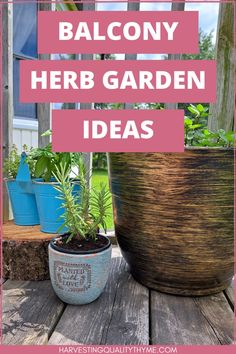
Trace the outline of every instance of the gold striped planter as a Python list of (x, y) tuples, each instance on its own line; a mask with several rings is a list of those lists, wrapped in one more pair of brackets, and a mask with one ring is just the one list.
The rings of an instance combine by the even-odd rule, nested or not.
[(233, 275), (234, 201), (234, 170), (233, 149), (213, 148), (191, 148), (182, 153), (109, 153), (109, 166), (111, 189), (113, 196), (113, 201), (116, 235), (124, 257), (129, 264), (132, 275), (143, 284), (151, 288), (165, 292), (184, 295), (203, 295), (217, 293), (228, 286)]

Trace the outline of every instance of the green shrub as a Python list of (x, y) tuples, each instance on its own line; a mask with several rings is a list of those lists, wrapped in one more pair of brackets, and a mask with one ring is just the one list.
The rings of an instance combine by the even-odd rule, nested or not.
[(189, 116), (185, 116), (184, 126), (185, 134), (185, 146), (212, 147), (232, 147), (234, 143), (234, 132), (232, 131), (225, 132), (222, 128), (216, 132), (211, 132), (207, 127), (207, 119), (209, 115), (208, 111), (208, 107), (204, 107), (203, 105), (199, 104), (196, 106), (191, 104), (188, 108)]

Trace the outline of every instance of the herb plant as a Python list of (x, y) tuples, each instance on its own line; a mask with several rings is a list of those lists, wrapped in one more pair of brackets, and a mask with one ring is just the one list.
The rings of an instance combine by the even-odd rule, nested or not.
[[(4, 175), (8, 178), (15, 179), (17, 175), (21, 159), (21, 155), (18, 151), (17, 145), (13, 144), (9, 154), (9, 157), (4, 160), (4, 164), (3, 169)], [(27, 162), (29, 166), (31, 177), (34, 177), (35, 173), (35, 163), (31, 158), (27, 157)], [(32, 147), (30, 150), (26, 144), (24, 144), (23, 147), (23, 152), (24, 152), (29, 156), (32, 150)]]
[[(53, 174), (58, 184), (53, 187), (61, 194), (58, 198), (62, 200), (62, 205), (60, 206), (66, 210), (61, 217), (65, 220), (58, 231), (66, 226), (70, 232), (66, 242), (69, 242), (74, 237), (79, 240), (89, 238), (96, 240), (96, 236), (99, 228), (101, 227), (105, 232), (107, 231), (106, 218), (108, 216), (110, 208), (110, 195), (109, 191), (104, 184), (100, 184), (100, 191), (94, 190), (88, 186), (86, 175), (86, 168), (80, 158), (79, 165), (79, 174), (73, 182), (70, 177), (70, 171), (67, 167), (67, 165), (61, 163), (59, 167), (55, 166), (56, 170)], [(79, 183), (81, 188), (80, 193), (75, 196), (73, 192), (73, 183)]]
[(4, 164), (3, 169), (4, 173), (7, 178), (11, 178), (15, 179), (17, 174), (20, 162), (21, 157), (19, 153), (16, 145), (13, 145), (10, 151), (9, 156), (9, 157), (4, 160)]
[(208, 108), (205, 107), (200, 104), (196, 106), (191, 104), (188, 108), (190, 115), (185, 117), (184, 125), (185, 131), (185, 145), (188, 146), (216, 147), (232, 147), (234, 142), (234, 131), (225, 132), (222, 128), (216, 132), (211, 132), (207, 127)]
[[(74, 153), (64, 152), (58, 153), (52, 151), (52, 142), (42, 148), (36, 148), (32, 149), (28, 157), (28, 161), (32, 160), (35, 161), (35, 176), (38, 178), (42, 178), (46, 182), (50, 182), (54, 176), (60, 168), (59, 166), (65, 165), (67, 170), (68, 169), (72, 170), (73, 166), (76, 166), (81, 155), (80, 153)], [(51, 136), (51, 130), (47, 130), (42, 136)]]

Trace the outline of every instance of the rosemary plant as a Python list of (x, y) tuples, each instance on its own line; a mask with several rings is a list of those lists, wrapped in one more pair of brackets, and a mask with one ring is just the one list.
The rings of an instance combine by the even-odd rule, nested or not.
[[(102, 228), (106, 234), (107, 229), (106, 222), (106, 218), (109, 214), (110, 202), (110, 196), (109, 191), (104, 184), (101, 184), (99, 191), (89, 188), (86, 177), (86, 169), (81, 159), (79, 163), (79, 173), (74, 180), (70, 178), (70, 170), (65, 165), (55, 166), (56, 170), (53, 174), (58, 184), (54, 188), (61, 194), (57, 197), (62, 200), (62, 205), (60, 206), (66, 210), (60, 217), (64, 219), (64, 223), (61, 226), (58, 232), (66, 226), (68, 229), (69, 236), (66, 242), (70, 242), (73, 237), (77, 238), (79, 240), (86, 238), (91, 238), (95, 240), (99, 228)], [(81, 188), (80, 192), (76, 195), (73, 189), (73, 183), (79, 183)]]

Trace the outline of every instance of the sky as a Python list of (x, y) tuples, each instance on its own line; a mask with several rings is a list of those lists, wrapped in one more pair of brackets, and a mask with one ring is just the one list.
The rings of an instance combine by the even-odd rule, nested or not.
[[(185, 11), (194, 10), (199, 11), (199, 24), (202, 29), (206, 32), (214, 31), (214, 39), (215, 35), (217, 26), (217, 20), (219, 7), (219, 3), (194, 3), (190, 2), (185, 4)], [(171, 9), (171, 3), (153, 2), (154, 3), (144, 2), (140, 4), (140, 11), (148, 11), (155, 10), (162, 11)], [(126, 3), (115, 3), (111, 0), (103, 3), (97, 3), (97, 10), (121, 11), (126, 9)]]
[[(185, 7), (185, 11), (199, 11), (199, 26), (205, 33), (209, 33), (213, 30), (213, 41), (215, 42), (216, 39), (217, 23), (219, 8), (219, 3), (211, 3), (186, 3)], [(171, 8), (171, 3), (167, 3), (157, 2), (153, 3), (145, 2), (140, 4), (140, 11), (169, 11)], [(117, 3), (110, 1), (103, 3), (97, 3), (97, 10), (103, 11), (125, 11), (127, 7), (127, 3)], [(157, 54), (153, 55), (153, 54), (146, 55), (139, 54), (137, 59), (162, 59), (162, 54)], [(121, 54), (116, 54), (116, 59), (123, 59), (125, 55)]]

